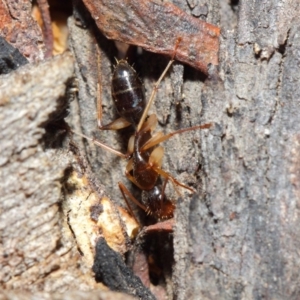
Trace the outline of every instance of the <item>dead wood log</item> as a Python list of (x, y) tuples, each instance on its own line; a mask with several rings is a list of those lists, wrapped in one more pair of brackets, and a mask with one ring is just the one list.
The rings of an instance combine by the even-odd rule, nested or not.
[[(193, 186), (198, 192), (176, 202), (176, 222), (174, 234), (174, 265), (164, 273), (169, 299), (259, 299), (264, 298), (299, 299), (299, 260), (297, 255), (299, 247), (299, 129), (299, 36), (298, 1), (265, 1), (230, 2), (211, 0), (204, 3), (172, 1), (188, 12), (198, 6), (206, 6), (207, 15), (201, 15), (203, 19), (222, 28), (218, 73), (207, 77), (191, 68), (177, 63), (161, 85), (153, 111), (158, 115), (160, 128), (167, 132), (199, 123), (214, 122), (214, 128), (204, 132), (192, 132), (175, 138), (165, 143), (164, 168), (184, 182)], [(3, 126), (1, 133), (15, 139), (4, 147), (2, 142), (10, 139), (1, 139), (1, 189), (11, 195), (14, 187), (22, 192), (13, 197), (3, 197), (1, 204), (9, 213), (1, 213), (1, 245), (6, 252), (2, 251), (1, 262), (6, 264), (1, 273), (9, 288), (27, 288), (33, 291), (45, 288), (60, 290), (75, 287), (92, 289), (95, 283), (82, 278), (83, 267), (76, 268), (78, 250), (71, 235), (64, 241), (58, 229), (57, 202), (59, 198), (62, 172), (66, 165), (62, 159), (53, 167), (53, 159), (44, 153), (38, 143), (43, 131), (40, 127), (48, 119), (44, 116), (56, 102), (51, 98), (41, 111), (35, 107), (35, 102), (29, 102), (29, 123), (23, 114), (15, 114), (28, 106), (12, 110), (1, 118), (1, 124), (17, 124), (17, 130), (10, 133), (10, 127)], [(106, 122), (114, 117), (110, 96), (110, 83), (111, 65), (117, 50), (90, 26), (85, 31), (70, 20), (72, 47), (75, 54), (76, 72), (79, 79), (79, 117), (71, 110), (73, 120), (79, 120), (83, 132), (90, 136), (95, 136), (116, 148), (125, 149), (128, 138), (122, 134), (108, 132), (98, 133), (96, 119), (95, 102), (97, 79), (97, 49), (94, 41), (100, 41), (102, 95)], [(123, 203), (117, 188), (117, 181), (123, 181), (124, 162), (85, 142), (83, 148), (94, 174), (117, 203)], [(145, 85), (148, 95), (168, 60), (158, 55), (144, 52), (136, 61), (140, 76), (145, 79)], [(7, 85), (1, 89), (2, 115), (13, 98), (2, 96), (10, 90)], [(34, 160), (34, 154), (39, 155), (38, 163), (19, 166), (29, 158)], [(57, 72), (55, 87), (59, 88), (69, 75), (58, 81), (62, 72)], [(32, 175), (35, 169), (50, 173), (46, 176)], [(40, 115), (43, 121), (35, 127), (30, 125)], [(24, 176), (37, 179), (27, 184), (23, 183)], [(33, 206), (25, 206), (31, 198), (36, 199)], [(28, 275), (38, 278), (31, 285)], [(17, 271), (11, 281), (6, 275)], [(58, 284), (57, 278), (65, 278), (62, 285)], [(48, 214), (42, 212), (47, 206), (50, 210)], [(51, 93), (55, 93), (55, 88), (51, 85)], [(13, 88), (18, 81), (11, 81)], [(21, 222), (28, 214), (27, 222)], [(32, 128), (36, 134), (29, 134)], [(15, 116), (19, 122), (13, 122)]]
[[(282, 5), (277, 1), (269, 3), (251, 1), (243, 2), (233, 1), (228, 3), (211, 0), (196, 5), (206, 5), (208, 14), (202, 18), (222, 28), (218, 75), (214, 74), (206, 77), (189, 67), (175, 64), (171, 73), (161, 84), (153, 111), (157, 113), (161, 127), (166, 132), (200, 123), (213, 122), (214, 128), (206, 132), (192, 132), (175, 138), (165, 143), (164, 167), (186, 183), (193, 185), (198, 193), (177, 202), (176, 225), (174, 236), (174, 268), (170, 280), (166, 279), (175, 299), (253, 299), (265, 297), (278, 298), (284, 297), (292, 298), (299, 294), (297, 282), (299, 263), (296, 252), (299, 247), (298, 179), (299, 117), (298, 58), (297, 54), (299, 21), (296, 17), (296, 12), (299, 7), (298, 1), (290, 1)], [(87, 64), (80, 64), (78, 71), (83, 78), (92, 77), (92, 81), (82, 82), (90, 98), (81, 104), (81, 117), (83, 132), (90, 136), (95, 136), (113, 147), (125, 149), (127, 138), (121, 135), (97, 131), (95, 107), (96, 85), (96, 60)], [(124, 163), (90, 144), (87, 148), (87, 155), (94, 173), (108, 189), (114, 200), (122, 202), (116, 183), (123, 180)], [(111, 120), (113, 115), (109, 92), (110, 66), (117, 52), (110, 43), (99, 37), (100, 43), (103, 92), (102, 97), (107, 118)], [(167, 61), (160, 56), (144, 52), (136, 61), (140, 76), (145, 79), (145, 85), (148, 95)], [(191, 8), (185, 3), (173, 2), (188, 12)], [(96, 48), (88, 50), (89, 59), (98, 52)], [(87, 105), (92, 107), (88, 112)]]
[[(64, 105), (66, 86), (73, 75), (73, 60), (70, 52), (66, 54), (36, 65), (27, 65), (9, 74), (1, 76), (0, 82), (1, 106), (0, 116), (1, 122), (1, 178), (0, 182), (1, 198), (1, 213), (0, 220), (1, 242), (1, 286), (6, 289), (20, 289), (32, 291), (50, 290), (65, 291), (70, 283), (75, 286), (86, 285), (78, 274), (77, 261), (78, 254), (73, 249), (74, 245), (71, 241), (63, 240), (61, 228), (60, 202), (62, 201), (61, 194), (61, 183), (68, 160), (53, 149), (45, 149), (41, 142), (45, 132), (45, 127), (54, 114)], [(73, 266), (72, 270), (68, 267)]]
[(203, 107), (201, 114), (205, 121), (214, 121), (215, 127), (201, 142), (206, 196), (201, 200), (195, 195), (189, 203), (183, 202), (177, 205), (177, 228), (174, 235), (175, 267), (172, 280), (176, 287), (176, 299), (296, 299), (300, 296), (298, 271), (300, 262), (297, 254), (300, 240), (299, 229), (299, 101), (300, 97), (299, 82), (299, 19), (295, 16), (300, 7), (298, 1), (290, 1), (281, 6), (280, 1), (268, 2), (238, 1), (238, 5), (229, 6), (222, 3), (215, 15), (219, 19), (223, 34), (220, 55), (219, 78), (207, 80), (201, 87), (200, 95), (194, 99), (201, 100)]

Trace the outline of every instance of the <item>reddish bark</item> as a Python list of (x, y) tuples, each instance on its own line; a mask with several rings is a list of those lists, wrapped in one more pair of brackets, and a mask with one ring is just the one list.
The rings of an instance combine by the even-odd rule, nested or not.
[(179, 37), (181, 41), (176, 52), (176, 59), (202, 71), (203, 73), (208, 74), (208, 64), (218, 65), (219, 38), (220, 28), (193, 17), (184, 12), (174, 5), (170, 3), (163, 3), (156, 1), (127, 0), (118, 2), (110, 0), (103, 0), (99, 1), (89, 0), (83, 0), (87, 8), (90, 12), (98, 27), (107, 38), (138, 46), (152, 52), (164, 54), (172, 57), (174, 53), (174, 48)]

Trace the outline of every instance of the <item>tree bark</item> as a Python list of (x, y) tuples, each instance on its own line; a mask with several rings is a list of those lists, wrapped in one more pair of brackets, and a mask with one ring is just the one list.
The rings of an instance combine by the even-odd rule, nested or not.
[(299, 165), (298, 161), (299, 145), (299, 54), (299, 20), (296, 16), (299, 11), (299, 1), (290, 1), (281, 6), (280, 1), (239, 1), (238, 6), (229, 7), (222, 3), (218, 12), (222, 33), (219, 72), (220, 78), (207, 80), (201, 86), (200, 98), (203, 106), (202, 115), (204, 122), (212, 121), (215, 125), (206, 137), (201, 140), (205, 189), (206, 195), (201, 200), (195, 195), (188, 203), (177, 204), (176, 227), (174, 235), (175, 267), (173, 275), (176, 299), (296, 299), (300, 296), (298, 271), (300, 262), (297, 253), (299, 246)]
[[(171, 186), (168, 193), (176, 205), (173, 239), (174, 266), (165, 272), (165, 284), (169, 299), (296, 299), (300, 297), (298, 268), (300, 264), (298, 253), (300, 239), (299, 228), (300, 186), (299, 182), (300, 162), (300, 137), (299, 38), (299, 1), (215, 1), (175, 1), (171, 1), (183, 10), (221, 28), (218, 72), (212, 71), (206, 76), (194, 69), (176, 62), (160, 85), (152, 112), (156, 113), (159, 121), (158, 130), (169, 132), (198, 124), (213, 123), (212, 129), (191, 132), (176, 136), (163, 144), (165, 149), (163, 168), (185, 184), (192, 186), (196, 191), (193, 195), (182, 191), (182, 197), (178, 197)], [(91, 218), (89, 207), (100, 201), (87, 199), (93, 192), (85, 188), (75, 205), (69, 197), (60, 207), (61, 193), (67, 196), (64, 169), (74, 161), (72, 154), (63, 154), (59, 160), (55, 150), (42, 148), (39, 143), (49, 116), (57, 107), (73, 69), (71, 59), (67, 54), (53, 70), (51, 61), (46, 62), (34, 78), (41, 91), (43, 101), (32, 96), (31, 90), (27, 87), (22, 69), (6, 82), (1, 77), (1, 186), (2, 194), (0, 223), (2, 252), (1, 285), (7, 289), (26, 289), (34, 292), (43, 290), (63, 292), (75, 288), (81, 290), (99, 288), (100, 284), (95, 283), (91, 269), (94, 256), (95, 224), (91, 222), (86, 224), (79, 214), (79, 208), (84, 209), (83, 218)], [(78, 80), (78, 100), (71, 102), (68, 120), (71, 127), (125, 152), (130, 133), (101, 132), (97, 129), (96, 112), (97, 81), (101, 81), (104, 124), (116, 118), (110, 95), (110, 80), (117, 49), (98, 30), (86, 11), (83, 19), (69, 19), (70, 46), (74, 56), (76, 76)], [(112, 209), (114, 218), (118, 220), (122, 214), (116, 207), (125, 205), (117, 184), (120, 180), (130, 188), (124, 173), (126, 162), (103, 150), (74, 136), (76, 145), (89, 164), (88, 179), (94, 183), (100, 183), (97, 193), (109, 195), (114, 205)], [(168, 62), (168, 58), (144, 51), (135, 57), (135, 66), (144, 82), (148, 100), (154, 84)], [(128, 236), (119, 228), (124, 239), (116, 250), (122, 253), (128, 250)], [(22, 85), (19, 106), (13, 107), (14, 94), (7, 94)], [(54, 86), (43, 83), (47, 75)], [(64, 281), (62, 285), (57, 285), (57, 277)], [(132, 189), (133, 193), (139, 197), (139, 191)], [(69, 147), (59, 151), (69, 153)], [(158, 240), (160, 233), (153, 237)]]

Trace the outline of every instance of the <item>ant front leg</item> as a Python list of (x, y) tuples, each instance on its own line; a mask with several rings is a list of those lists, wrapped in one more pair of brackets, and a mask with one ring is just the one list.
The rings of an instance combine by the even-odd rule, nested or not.
[(193, 193), (196, 192), (193, 189), (185, 185), (177, 180), (177, 179), (167, 172), (155, 166), (151, 167), (161, 176), (165, 178), (166, 178), (171, 181), (174, 187), (174, 188), (178, 195), (182, 196), (181, 194), (177, 188), (177, 186), (179, 186), (188, 190)]

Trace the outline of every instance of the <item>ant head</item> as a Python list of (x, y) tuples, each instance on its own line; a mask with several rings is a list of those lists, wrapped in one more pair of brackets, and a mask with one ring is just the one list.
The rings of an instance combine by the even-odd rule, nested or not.
[(162, 194), (161, 190), (156, 186), (154, 188), (148, 191), (143, 191), (142, 200), (144, 204), (147, 208), (147, 213), (160, 220), (165, 219), (169, 219), (173, 217), (175, 206), (173, 202), (166, 198), (166, 196)]

